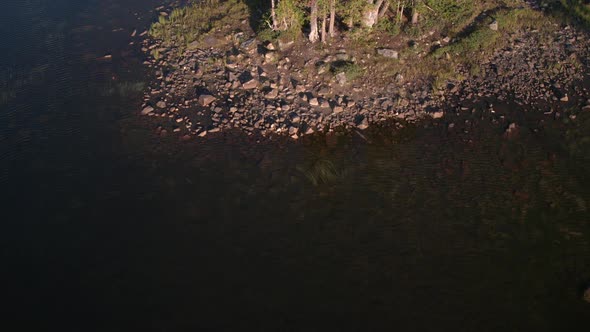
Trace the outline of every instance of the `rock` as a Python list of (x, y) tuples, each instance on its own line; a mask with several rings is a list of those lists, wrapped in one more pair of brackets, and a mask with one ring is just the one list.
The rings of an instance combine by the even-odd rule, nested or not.
[(347, 80), (346, 74), (343, 72), (336, 74), (336, 81), (341, 85), (342, 85), (346, 84)]
[(154, 108), (150, 106), (146, 106), (141, 112), (141, 115), (147, 115), (153, 112), (154, 110)]
[(160, 108), (166, 108), (166, 103), (163, 101), (158, 101), (156, 104), (157, 107)]
[(198, 101), (199, 105), (203, 106), (207, 106), (215, 100), (217, 99), (213, 96), (208, 94), (203, 94), (198, 97)]
[(299, 123), (301, 119), (300, 116), (295, 113), (291, 114), (291, 122), (294, 123)]
[(258, 80), (254, 79), (252, 79), (242, 84), (242, 87), (247, 90), (255, 89), (258, 85), (259, 84)]
[(200, 137), (205, 137), (207, 135), (207, 131), (205, 131), (207, 130), (203, 131), (197, 135)]
[(271, 51), (275, 51), (276, 49), (274, 45), (273, 46), (272, 41), (271, 43), (270, 41), (266, 43), (265, 46), (266, 49)]
[(504, 133), (505, 137), (510, 138), (512, 138), (518, 133), (519, 129), (517, 124), (515, 123), (511, 123)]
[(280, 50), (284, 50), (288, 49), (293, 46), (294, 42), (293, 40), (284, 41), (280, 39), (279, 38), (278, 45), (278, 46)]
[(368, 119), (366, 117), (362, 117), (364, 118), (357, 124), (357, 128), (361, 130), (365, 130), (366, 129), (369, 127)]
[(290, 126), (288, 130), (289, 135), (291, 136), (296, 134), (298, 130), (298, 128), (293, 126)]
[(265, 60), (269, 62), (273, 62), (277, 60), (278, 57), (276, 52), (270, 51), (265, 54)]
[(396, 51), (392, 49), (382, 48), (378, 49), (377, 48), (377, 53), (382, 56), (389, 58), (398, 59), (399, 55), (400, 54)]
[(318, 99), (314, 97), (315, 98), (311, 98), (309, 101), (309, 104), (312, 106), (319, 106), (319, 103)]
[(490, 25), (489, 23), (489, 28), (494, 31), (497, 31), (498, 29), (498, 22), (494, 20)]
[(590, 287), (589, 287), (585, 290), (583, 298), (586, 302), (590, 303)]
[(444, 112), (442, 111), (438, 111), (433, 113), (432, 112), (432, 116), (434, 119), (438, 119), (443, 117), (444, 116)]
[(341, 106), (336, 106), (333, 108), (333, 112), (337, 114), (343, 112), (344, 110), (345, 109)]
[(567, 93), (566, 95), (565, 93), (564, 97), (560, 98), (560, 101), (564, 102), (568, 102), (569, 100)]
[(270, 99), (274, 99), (278, 97), (278, 90), (276, 89), (272, 89), (272, 90), (268, 92), (265, 96), (265, 98)]
[(252, 39), (247, 40), (240, 44), (240, 48), (241, 48), (247, 52), (250, 53), (254, 53), (252, 52), (256, 51), (257, 47), (256, 39), (252, 38)]
[(590, 111), (590, 105), (587, 105), (582, 107), (582, 111)]

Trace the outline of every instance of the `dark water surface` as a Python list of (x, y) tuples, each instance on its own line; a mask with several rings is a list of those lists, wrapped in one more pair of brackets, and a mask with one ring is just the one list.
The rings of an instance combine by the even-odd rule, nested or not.
[[(200, 331), (215, 330), (305, 331), (577, 331), (588, 325), (590, 305), (581, 299), (580, 290), (590, 278), (590, 114), (580, 112), (574, 121), (529, 114), (508, 105), (491, 114), (481, 110), (395, 131), (387, 125), (364, 132), (368, 142), (356, 134), (310, 138), (297, 143), (277, 141), (261, 144), (236, 132), (193, 143), (179, 143), (176, 137), (157, 138), (153, 121), (137, 116), (143, 88), (152, 74), (141, 66), (142, 57), (130, 34), (136, 27), (141, 33), (156, 16), (153, 11), (160, 3), (150, 0), (8, 0), (0, 14), (0, 181), (2, 209), (0, 235), (5, 323), (17, 322), (10, 331)], [(510, 122), (520, 124), (516, 140), (502, 137)], [(113, 60), (96, 60), (111, 53)]]

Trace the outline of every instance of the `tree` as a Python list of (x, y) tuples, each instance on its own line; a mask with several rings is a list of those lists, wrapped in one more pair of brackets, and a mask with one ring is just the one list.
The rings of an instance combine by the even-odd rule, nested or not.
[(278, 27), (276, 15), (275, 4), (276, 0), (271, 0), (271, 11), (272, 27), (271, 27), (273, 31), (276, 31)]
[(336, 0), (331, 0), (330, 3), (330, 16), (329, 35), (330, 37), (334, 37), (335, 33), (334, 28), (335, 30), (336, 6)]
[(310, 26), (311, 30), (309, 35), (309, 39), (312, 43), (316, 42), (319, 38), (318, 27), (318, 0), (311, 0), (310, 7), (311, 7), (310, 16)]
[[(384, 0), (367, 0), (367, 5), (363, 14), (362, 23), (365, 27), (371, 28), (378, 23), (379, 15), (382, 10), (382, 7), (385, 3), (385, 6), (389, 6), (389, 2), (385, 2)], [(385, 13), (383, 10), (383, 14)]]

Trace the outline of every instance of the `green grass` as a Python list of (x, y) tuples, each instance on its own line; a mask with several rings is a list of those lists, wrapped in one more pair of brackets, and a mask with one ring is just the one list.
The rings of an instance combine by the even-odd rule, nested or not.
[(341, 73), (345, 74), (348, 81), (353, 81), (358, 78), (364, 76), (364, 70), (357, 64), (352, 62), (346, 61), (336, 61), (330, 65), (330, 71), (335, 75)]
[(482, 20), (471, 33), (455, 42), (432, 52), (424, 62), (427, 66), (424, 70), (423, 74), (431, 73), (434, 89), (440, 88), (448, 80), (459, 80), (463, 78), (454, 70), (460, 66), (466, 69), (473, 75), (481, 72), (480, 64), (495, 53), (499, 49), (506, 47), (510, 40), (507, 35), (525, 28), (548, 29), (547, 18), (540, 13), (527, 8), (516, 8), (512, 9), (503, 9), (496, 12), (493, 16), (498, 22), (498, 32), (489, 28), (492, 19)]
[(203, 37), (209, 33), (219, 30), (235, 28), (240, 25), (241, 21), (248, 18), (249, 12), (248, 8), (244, 2), (240, 0), (206, 0), (201, 2), (191, 4), (185, 7), (174, 9), (169, 16), (160, 16), (157, 22), (153, 23), (149, 31), (150, 36), (161, 41), (164, 46), (171, 47), (169, 46), (177, 47), (182, 50), (192, 43), (201, 41)]

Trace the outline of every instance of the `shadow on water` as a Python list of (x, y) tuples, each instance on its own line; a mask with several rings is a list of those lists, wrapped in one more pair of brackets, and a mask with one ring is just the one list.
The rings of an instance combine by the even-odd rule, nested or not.
[[(232, 131), (181, 144), (176, 136), (157, 137), (154, 121), (136, 116), (141, 100), (140, 87), (152, 74), (143, 72), (138, 45), (129, 45), (131, 31), (148, 25), (159, 3), (140, 1), (87, 1), (70, 8), (66, 0), (51, 2), (67, 18), (61, 41), (40, 52), (34, 46), (46, 40), (44, 34), (36, 33), (16, 45), (28, 64), (49, 65), (38, 82), (26, 84), (2, 108), (0, 127), (3, 217), (0, 234), (6, 281), (10, 316), (24, 329), (77, 331), (206, 330), (379, 331), (383, 330), (534, 331), (574, 330), (586, 323), (590, 308), (579, 296), (590, 275), (590, 231), (587, 218), (590, 201), (590, 114), (574, 108), (559, 120), (498, 105), (496, 114), (479, 111), (416, 124), (390, 122), (370, 128), (362, 137), (354, 132), (311, 136), (296, 142), (281, 139), (256, 144), (257, 138)], [(29, 9), (40, 19), (47, 18), (42, 6)], [(95, 61), (106, 53), (114, 54), (112, 61)], [(517, 123), (516, 130), (507, 135), (510, 123)]]

